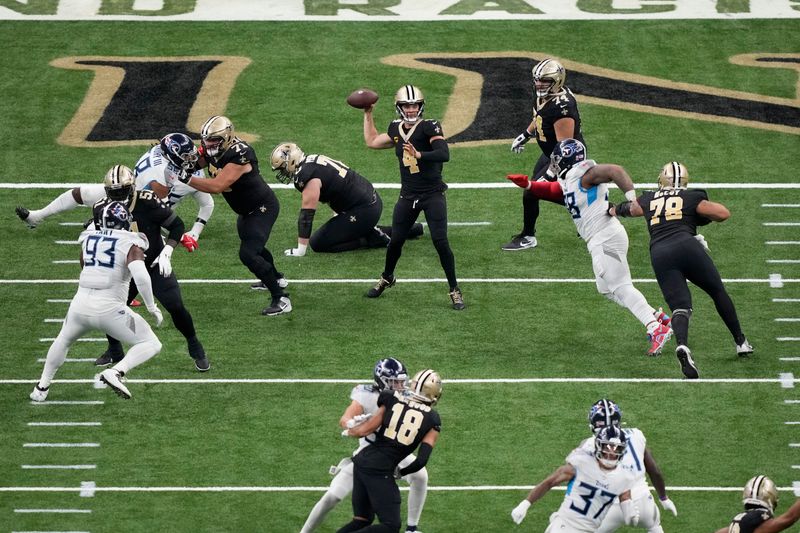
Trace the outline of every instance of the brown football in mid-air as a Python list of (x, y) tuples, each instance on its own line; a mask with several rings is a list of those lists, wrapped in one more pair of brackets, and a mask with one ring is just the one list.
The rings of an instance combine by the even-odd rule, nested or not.
[(362, 109), (367, 108), (375, 104), (379, 98), (378, 94), (374, 91), (365, 88), (353, 91), (347, 98), (346, 100), (349, 105), (355, 108)]

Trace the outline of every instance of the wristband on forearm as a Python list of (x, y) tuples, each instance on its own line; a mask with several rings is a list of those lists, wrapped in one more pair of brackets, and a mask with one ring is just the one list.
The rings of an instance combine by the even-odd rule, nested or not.
[(301, 208), (298, 220), (298, 234), (299, 238), (308, 239), (311, 235), (313, 223), (313, 219), (315, 215), (315, 209)]
[(631, 206), (632, 202), (626, 201), (616, 206), (616, 215), (619, 217), (631, 217)]

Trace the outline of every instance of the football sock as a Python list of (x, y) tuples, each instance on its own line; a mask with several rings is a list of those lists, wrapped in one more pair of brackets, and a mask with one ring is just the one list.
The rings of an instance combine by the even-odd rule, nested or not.
[(46, 358), (45, 365), (40, 378), (38, 385), (41, 389), (45, 389), (49, 387), (58, 369), (63, 365), (70, 347), (58, 336), (49, 349)]
[(527, 190), (523, 192), (523, 228), (520, 235), (527, 236), (534, 236), (536, 223), (540, 212), (539, 199), (532, 194), (531, 192)]
[(444, 271), (450, 287), (458, 287), (455, 270), (455, 261), (453, 253), (446, 238), (434, 240), (433, 244), (439, 256), (441, 265)]
[(415, 531), (421, 515), (426, 499), (427, 494), (428, 476), (425, 468), (406, 477), (410, 485), (407, 506), (407, 518), (408, 530)]
[(132, 369), (142, 364), (160, 352), (161, 348), (161, 344), (157, 339), (153, 338), (152, 340), (145, 341), (134, 345), (129, 349), (127, 354), (123, 360), (112, 367), (123, 374), (127, 374)]
[(710, 293), (715, 305), (717, 311), (732, 335), (737, 344), (744, 342), (744, 337), (733, 302), (727, 292), (723, 288), (715, 293)]
[(677, 309), (673, 311), (671, 326), (675, 334), (677, 344), (688, 346), (688, 338), (689, 322), (691, 314), (691, 310), (683, 309)]
[(72, 193), (72, 190), (68, 190), (57, 197), (42, 209), (30, 212), (30, 217), (33, 217), (35, 221), (39, 221), (53, 215), (76, 208), (79, 204), (75, 200)]

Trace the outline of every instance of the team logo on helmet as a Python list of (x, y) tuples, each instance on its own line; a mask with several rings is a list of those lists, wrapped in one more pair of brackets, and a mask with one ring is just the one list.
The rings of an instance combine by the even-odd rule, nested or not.
[(596, 401), (590, 409), (588, 416), (591, 431), (596, 434), (600, 432), (604, 427), (615, 426), (619, 426), (621, 421), (622, 411), (616, 403), (606, 398)]
[(285, 142), (276, 146), (273, 150), (271, 156), (271, 162), (272, 170), (276, 172), (276, 179), (281, 182), (286, 183), (290, 183), (294, 178), (301, 165), (305, 155), (297, 144), (289, 142)]
[(601, 429), (595, 436), (595, 456), (601, 465), (608, 469), (615, 469), (627, 450), (627, 438), (622, 430), (618, 427), (612, 425)]
[(96, 229), (107, 229), (130, 230), (131, 220), (130, 214), (126, 206), (122, 202), (116, 201), (102, 200), (95, 206), (93, 215), (94, 223)]
[(554, 149), (550, 158), (550, 165), (549, 169), (551, 173), (559, 178), (561, 178), (574, 166), (586, 159), (586, 149), (582, 142), (575, 139), (569, 138), (561, 141)]
[(408, 373), (404, 364), (400, 361), (394, 358), (385, 358), (378, 361), (375, 366), (373, 374), (374, 380), (378, 390), (405, 390), (408, 378)]

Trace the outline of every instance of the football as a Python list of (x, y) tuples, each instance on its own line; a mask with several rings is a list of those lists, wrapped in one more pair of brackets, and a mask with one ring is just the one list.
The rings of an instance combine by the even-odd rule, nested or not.
[(346, 102), (354, 108), (363, 109), (373, 105), (378, 101), (379, 97), (377, 93), (369, 89), (359, 89), (354, 91), (347, 97)]

